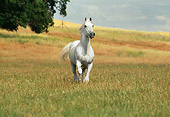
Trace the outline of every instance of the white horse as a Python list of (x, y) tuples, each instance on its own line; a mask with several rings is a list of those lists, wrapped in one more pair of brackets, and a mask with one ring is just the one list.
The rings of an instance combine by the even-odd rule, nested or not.
[[(94, 38), (95, 34), (93, 31), (94, 24), (93, 26), (92, 22), (92, 18), (88, 19), (85, 18), (85, 21), (81, 28), (79, 29), (81, 32), (81, 37), (80, 41), (78, 40), (71, 43), (70, 43), (64, 47), (61, 53), (63, 55), (59, 56), (62, 57), (62, 58), (69, 53), (69, 56), (72, 68), (72, 71), (74, 75), (74, 80), (76, 81), (80, 81), (81, 79), (81, 73), (82, 75), (82, 81), (85, 82), (89, 82), (89, 75), (93, 65), (94, 57), (94, 52), (90, 44), (90, 39)], [(87, 69), (87, 73), (85, 78), (84, 79), (84, 74), (86, 69)], [(77, 66), (79, 77), (77, 77), (76, 68)]]

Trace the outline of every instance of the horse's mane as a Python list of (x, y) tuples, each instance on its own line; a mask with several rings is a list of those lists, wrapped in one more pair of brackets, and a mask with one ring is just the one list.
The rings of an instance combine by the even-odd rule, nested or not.
[(84, 27), (84, 23), (79, 29), (79, 30), (81, 33)]

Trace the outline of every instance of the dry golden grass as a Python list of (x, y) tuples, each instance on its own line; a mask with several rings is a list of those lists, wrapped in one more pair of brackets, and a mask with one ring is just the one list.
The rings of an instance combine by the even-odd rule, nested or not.
[[(167, 33), (159, 33), (147, 32), (131, 31), (127, 30), (99, 27), (95, 26), (96, 37), (90, 41), (94, 49), (95, 53), (95, 63), (141, 63), (164, 64), (170, 64), (170, 39)], [(16, 59), (20, 59), (20, 58), (28, 60), (29, 59), (37, 60), (41, 59), (48, 60), (57, 60), (58, 55), (60, 51), (66, 44), (75, 40), (80, 40), (80, 33), (78, 30), (81, 24), (77, 24), (68, 22), (64, 22), (70, 29), (62, 28), (56, 28), (62, 22), (58, 20), (54, 20), (55, 24), (54, 27), (50, 28), (49, 33), (37, 34), (33, 33), (29, 28), (23, 29), (25, 28), (20, 28), (19, 32), (9, 32), (5, 30), (0, 30), (0, 53), (1, 57), (0, 61), (4, 60), (8, 60), (16, 58)]]

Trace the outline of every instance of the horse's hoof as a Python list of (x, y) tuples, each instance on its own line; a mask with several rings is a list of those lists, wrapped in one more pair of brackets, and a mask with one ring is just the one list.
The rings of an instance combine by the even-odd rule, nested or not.
[(77, 83), (81, 81), (81, 79), (75, 79), (76, 84)]
[(89, 80), (84, 80), (83, 83), (89, 83)]
[(78, 70), (79, 74), (82, 74), (82, 69), (80, 67)]
[(76, 81), (75, 79), (75, 83), (78, 83), (79, 82), (78, 78)]

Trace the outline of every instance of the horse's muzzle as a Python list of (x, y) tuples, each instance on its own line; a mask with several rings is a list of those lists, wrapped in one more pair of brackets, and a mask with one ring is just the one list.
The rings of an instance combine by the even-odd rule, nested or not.
[(95, 34), (96, 33), (92, 32), (91, 31), (90, 36), (91, 39), (94, 38)]

